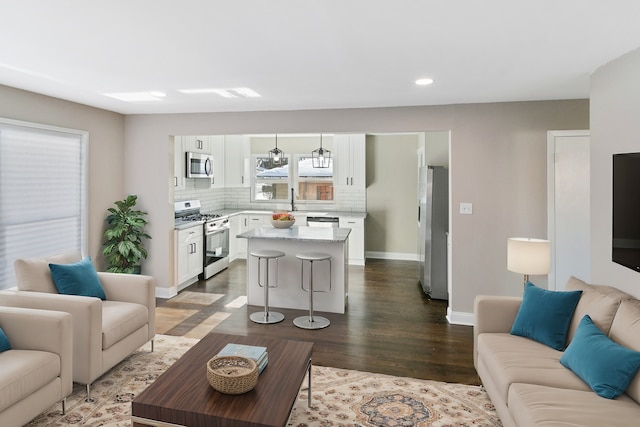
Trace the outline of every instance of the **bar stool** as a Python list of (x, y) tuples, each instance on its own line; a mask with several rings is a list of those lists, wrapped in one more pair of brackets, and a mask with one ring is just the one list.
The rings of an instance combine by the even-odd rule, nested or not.
[[(293, 320), (294, 325), (300, 328), (307, 329), (320, 329), (328, 327), (331, 324), (328, 318), (313, 315), (313, 292), (329, 292), (331, 289), (331, 257), (328, 253), (314, 252), (308, 252), (306, 253), (301, 253), (296, 255), (296, 258), (301, 259), (301, 286), (303, 291), (309, 292), (309, 316), (302, 316), (298, 317)], [(313, 287), (313, 262), (325, 261), (329, 262), (329, 290), (325, 291), (315, 291)], [(304, 270), (305, 261), (309, 263), (309, 289), (304, 288)]]
[[(257, 273), (258, 277), (258, 286), (264, 288), (264, 311), (252, 313), (249, 319), (256, 323), (265, 324), (269, 324), (281, 322), (284, 318), (284, 315), (278, 312), (273, 312), (269, 310), (269, 287), (273, 288), (277, 287), (277, 283), (272, 286), (269, 283), (269, 266), (270, 260), (276, 260), (276, 268), (278, 268), (278, 258), (285, 256), (284, 252), (273, 250), (263, 250), (259, 251), (254, 251), (249, 254), (257, 259), (258, 265)], [(265, 283), (261, 284), (261, 268), (262, 260), (265, 260)]]

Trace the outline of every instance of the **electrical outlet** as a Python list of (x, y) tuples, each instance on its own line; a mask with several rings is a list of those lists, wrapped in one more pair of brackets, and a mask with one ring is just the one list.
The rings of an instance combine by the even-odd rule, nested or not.
[(467, 215), (471, 215), (472, 213), (472, 203), (460, 203), (460, 214)]

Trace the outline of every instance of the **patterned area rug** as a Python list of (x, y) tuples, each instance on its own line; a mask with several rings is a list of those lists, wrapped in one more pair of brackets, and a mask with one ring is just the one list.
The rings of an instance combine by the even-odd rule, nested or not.
[[(294, 427), (334, 426), (371, 427), (446, 426), (501, 426), (500, 422), (488, 397), (479, 387), (381, 375), (356, 371), (313, 366), (312, 408), (307, 407), (307, 380), (303, 382), (288, 425)], [(152, 354), (148, 343), (92, 384), (93, 403), (84, 402), (85, 387), (74, 384), (73, 394), (67, 398), (67, 413), (62, 417), (60, 403), (54, 406), (31, 422), (28, 426), (67, 426), (71, 425), (124, 427), (130, 425), (131, 401), (198, 340), (181, 337), (156, 335), (155, 350)]]

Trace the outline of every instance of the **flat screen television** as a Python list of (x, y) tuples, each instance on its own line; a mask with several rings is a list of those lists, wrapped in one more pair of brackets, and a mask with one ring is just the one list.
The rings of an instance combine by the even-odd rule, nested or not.
[(612, 223), (612, 261), (640, 273), (640, 153), (613, 154)]

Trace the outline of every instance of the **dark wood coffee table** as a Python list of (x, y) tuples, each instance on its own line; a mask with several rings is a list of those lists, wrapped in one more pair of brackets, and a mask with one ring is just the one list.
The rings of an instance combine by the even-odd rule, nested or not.
[[(132, 422), (136, 425), (175, 426), (249, 426), (253, 427), (268, 426), (285, 427), (305, 376), (309, 374), (308, 406), (311, 404), (311, 358), (313, 343), (210, 333), (190, 349), (152, 384), (135, 398), (132, 403)], [(257, 384), (253, 390), (241, 395), (229, 395), (218, 392), (211, 387), (206, 376), (206, 362), (218, 353), (227, 343), (235, 343), (268, 347), (268, 365), (259, 376)]]

